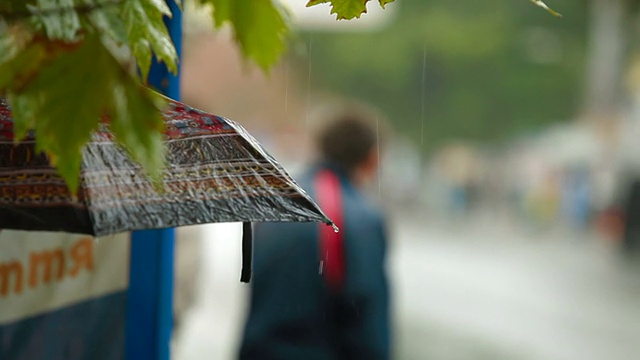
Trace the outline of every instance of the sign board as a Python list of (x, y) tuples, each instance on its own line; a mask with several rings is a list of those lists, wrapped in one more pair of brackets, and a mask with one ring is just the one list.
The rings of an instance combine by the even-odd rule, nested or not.
[(3, 230), (0, 234), (0, 360), (39, 359), (55, 360), (62, 359), (123, 359), (126, 299), (126, 291), (128, 286), (130, 237), (127, 233), (95, 239), (89, 236), (54, 232), (34, 232)]

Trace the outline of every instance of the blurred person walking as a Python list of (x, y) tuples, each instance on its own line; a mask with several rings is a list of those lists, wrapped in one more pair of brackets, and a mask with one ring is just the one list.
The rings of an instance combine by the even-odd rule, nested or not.
[(304, 223), (273, 223), (257, 224), (254, 230), (255, 248), (254, 275), (247, 319), (239, 355), (240, 360), (335, 359), (389, 359), (391, 350), (390, 331), (389, 294), (385, 265), (387, 236), (383, 217), (379, 209), (367, 200), (360, 190), (377, 174), (379, 149), (376, 117), (361, 109), (351, 108), (325, 119), (316, 139), (320, 159), (301, 178), (301, 184), (319, 204), (341, 230), (337, 233), (324, 224)]

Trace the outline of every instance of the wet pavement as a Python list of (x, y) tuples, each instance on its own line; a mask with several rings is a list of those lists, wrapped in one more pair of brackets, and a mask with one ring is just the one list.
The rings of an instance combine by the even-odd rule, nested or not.
[(566, 232), (524, 233), (508, 226), (498, 226), (490, 221), (482, 220), (467, 226), (444, 225), (427, 228), (415, 225), (416, 221), (404, 223), (397, 232), (393, 258), (396, 285), (397, 351), (398, 359), (532, 359), (563, 360), (610, 359), (623, 360), (640, 358), (640, 273), (636, 267), (622, 259), (614, 247), (591, 235)]
[[(431, 221), (414, 213), (410, 217), (397, 215), (393, 221), (389, 268), (393, 286), (396, 359), (506, 360), (533, 359), (558, 360), (640, 360), (640, 267), (622, 259), (615, 248), (592, 234), (563, 231), (536, 232), (524, 231), (508, 221), (489, 216), (446, 223)], [(240, 225), (236, 224), (207, 225), (202, 255), (204, 261), (197, 303), (186, 315), (174, 341), (174, 359), (233, 359), (243, 324), (247, 287), (238, 281), (240, 273)]]

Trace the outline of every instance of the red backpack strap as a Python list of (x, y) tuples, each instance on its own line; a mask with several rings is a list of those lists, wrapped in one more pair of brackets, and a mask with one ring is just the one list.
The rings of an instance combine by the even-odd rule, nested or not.
[(322, 170), (315, 176), (315, 187), (317, 200), (324, 213), (330, 218), (341, 231), (335, 232), (333, 228), (324, 224), (319, 224), (319, 240), (321, 259), (322, 259), (321, 270), (329, 288), (336, 291), (342, 289), (345, 281), (346, 273), (345, 256), (343, 243), (344, 225), (343, 217), (342, 200), (340, 180), (336, 174), (329, 170)]

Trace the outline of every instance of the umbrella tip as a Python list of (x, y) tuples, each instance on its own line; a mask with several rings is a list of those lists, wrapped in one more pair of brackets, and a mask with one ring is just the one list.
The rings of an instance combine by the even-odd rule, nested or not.
[(338, 233), (340, 231), (336, 224), (335, 223), (331, 223), (328, 225), (331, 225), (335, 233)]
[(252, 276), (252, 271), (249, 269), (243, 268), (241, 273), (241, 277), (240, 281), (243, 283), (250, 283)]

